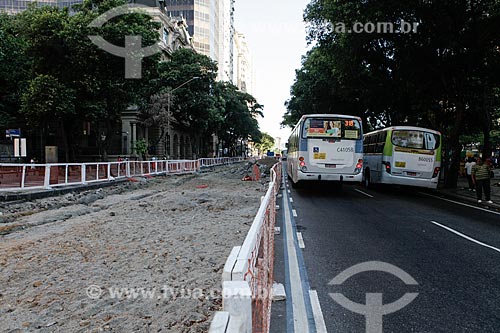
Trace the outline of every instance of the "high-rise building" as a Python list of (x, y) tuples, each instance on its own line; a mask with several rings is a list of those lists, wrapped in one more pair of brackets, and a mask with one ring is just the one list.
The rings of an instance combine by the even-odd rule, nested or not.
[(219, 67), (221, 67), (219, 71), (221, 80), (233, 82), (234, 73), (234, 69), (233, 65), (234, 61), (234, 53), (233, 55), (234, 47), (234, 35), (235, 31), (234, 26), (234, 4), (235, 0), (221, 0), (223, 3), (223, 14), (220, 18), (223, 29), (220, 29), (220, 39), (222, 42), (220, 45), (220, 52), (221, 56), (219, 60)]
[(252, 60), (251, 54), (244, 35), (242, 33), (236, 32), (234, 36), (234, 74), (233, 81), (236, 86), (242, 91), (247, 92), (253, 95), (253, 88), (254, 78)]
[(69, 7), (75, 4), (82, 3), (84, 0), (36, 0), (38, 1), (32, 0), (0, 0), (0, 12), (6, 12), (9, 14), (15, 14), (20, 12), (26, 9), (28, 5), (36, 2), (40, 6), (56, 6), (61, 8), (65, 7)]
[(193, 39), (194, 48), (200, 53), (208, 56), (213, 60), (217, 62), (219, 68), (218, 79), (231, 81), (232, 77), (232, 38), (234, 22), (233, 18), (234, 4), (234, 0), (165, 0), (165, 4), (169, 15), (184, 18), (188, 26), (188, 30)]

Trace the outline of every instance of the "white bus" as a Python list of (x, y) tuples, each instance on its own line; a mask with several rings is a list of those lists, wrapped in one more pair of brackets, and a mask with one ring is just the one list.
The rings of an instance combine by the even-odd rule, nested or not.
[(442, 141), (440, 132), (424, 128), (407, 126), (394, 126), (364, 134), (364, 173), (363, 182), (366, 187), (373, 183), (405, 185), (436, 189), (438, 184), (441, 165), (441, 149)]
[(304, 181), (318, 180), (323, 181), (350, 182), (362, 182), (363, 159), (362, 124), (361, 118), (347, 115), (329, 114), (312, 114), (302, 116), (290, 135), (288, 142), (287, 174), (294, 187)]

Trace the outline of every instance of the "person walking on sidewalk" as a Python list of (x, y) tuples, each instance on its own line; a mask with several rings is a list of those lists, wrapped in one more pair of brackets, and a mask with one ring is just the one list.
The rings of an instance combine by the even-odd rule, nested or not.
[(474, 183), (472, 177), (472, 169), (475, 164), (476, 166), (476, 163), (472, 157), (468, 157), (466, 162), (465, 164), (466, 176), (468, 180), (469, 186), (469, 191), (475, 191), (475, 188)]
[(484, 189), (486, 202), (492, 204), (491, 197), (490, 178), (491, 166), (483, 161), (481, 158), (477, 158), (476, 165), (472, 167), (472, 171), (471, 173), (473, 181), (476, 187), (476, 191), (478, 203), (482, 203), (482, 193)]

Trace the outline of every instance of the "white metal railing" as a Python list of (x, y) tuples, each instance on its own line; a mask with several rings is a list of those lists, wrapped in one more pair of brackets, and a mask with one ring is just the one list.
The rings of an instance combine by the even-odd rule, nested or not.
[(242, 161), (244, 158), (204, 158), (196, 160), (164, 160), (142, 161), (101, 162), (93, 163), (41, 164), (0, 164), (0, 192), (15, 191), (23, 191), (37, 189), (47, 189), (65, 186), (76, 185), (83, 185), (91, 183), (112, 181), (117, 179), (121, 179), (142, 176), (168, 174), (182, 174), (198, 172), (201, 168), (228, 164)]

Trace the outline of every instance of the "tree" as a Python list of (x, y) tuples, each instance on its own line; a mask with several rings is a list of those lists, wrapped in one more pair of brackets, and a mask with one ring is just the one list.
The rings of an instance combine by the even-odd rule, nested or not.
[(139, 139), (135, 144), (135, 151), (141, 156), (143, 160), (146, 160), (146, 158), (148, 150), (148, 146), (147, 142), (143, 139)]
[[(100, 28), (89, 28), (90, 22), (106, 11), (126, 2), (121, 0), (85, 0), (83, 4), (75, 7), (70, 15), (68, 9), (59, 9), (55, 7), (38, 7), (34, 5), (17, 15), (18, 24), (17, 33), (27, 42), (26, 53), (32, 64), (30, 76), (33, 80), (40, 76), (51, 79), (37, 80), (36, 84), (51, 84), (55, 82), (72, 94), (75, 109), (70, 120), (61, 128), (63, 137), (68, 141), (67, 148), (73, 147), (72, 142), (75, 136), (81, 132), (75, 129), (84, 121), (91, 121), (101, 150), (103, 160), (107, 160), (107, 148), (112, 132), (121, 119), (121, 112), (138, 101), (139, 94), (143, 86), (149, 84), (150, 68), (156, 66), (159, 56), (143, 59), (143, 70), (144, 80), (126, 80), (124, 69), (124, 59), (110, 54), (100, 49), (89, 40), (88, 35), (99, 35), (111, 43), (117, 45), (123, 45), (125, 35), (141, 35), (145, 45), (153, 44), (158, 38), (158, 23), (152, 21), (150, 16), (143, 14), (127, 14), (115, 18)], [(29, 115), (31, 124), (42, 116), (35, 104), (25, 104), (24, 114)], [(66, 161), (72, 160), (70, 152), (66, 151)], [(29, 95), (24, 100), (34, 100)], [(34, 107), (28, 112), (27, 107)]]
[(28, 89), (22, 96), (22, 105), (21, 112), (25, 115), (29, 125), (34, 126), (40, 125), (45, 126), (51, 123), (54, 123), (61, 128), (64, 148), (67, 162), (69, 159), (69, 146), (66, 128), (68, 123), (71, 123), (75, 112), (75, 98), (74, 91), (59, 82), (57, 78), (47, 75), (42, 74), (31, 80)]
[(240, 141), (248, 140), (249, 139), (255, 142), (260, 142), (261, 134), (258, 123), (257, 118), (263, 116), (262, 110), (263, 106), (258, 103), (254, 97), (247, 93), (239, 91), (237, 87), (227, 82), (217, 82), (214, 87), (214, 95), (218, 97), (220, 107), (216, 122), (212, 125), (219, 137), (225, 144), (228, 149), (233, 155), (236, 154), (236, 144)]
[[(160, 130), (160, 136), (153, 145), (159, 142), (166, 132), (167, 123), (174, 120), (177, 128), (188, 133), (193, 137), (205, 137), (210, 131), (210, 121), (214, 108), (215, 99), (212, 88), (215, 83), (217, 65), (209, 57), (197, 53), (189, 49), (179, 49), (173, 53), (169, 61), (162, 61), (157, 64), (156, 72), (152, 73), (152, 77), (149, 85), (144, 87), (141, 105), (141, 119), (146, 126), (157, 126)], [(168, 102), (170, 101), (171, 115), (167, 115)], [(194, 140), (195, 145), (198, 140)], [(195, 152), (198, 147), (194, 147)]]
[[(256, 117), (262, 116), (262, 105), (258, 104), (255, 98), (249, 94), (239, 91), (237, 87), (227, 82), (216, 82), (217, 66), (209, 57), (197, 53), (189, 49), (180, 49), (173, 53), (170, 61), (159, 63), (157, 76), (145, 95), (150, 96), (149, 101), (142, 104), (141, 119), (146, 126), (158, 126), (160, 130), (160, 139), (164, 136), (166, 125), (173, 120), (179, 129), (188, 133), (195, 137), (202, 137), (207, 138), (216, 133), (233, 155), (236, 153), (236, 142), (249, 139), (259, 140), (261, 134)], [(170, 100), (171, 115), (168, 115), (168, 106)]]
[[(499, 35), (495, 32), (500, 18), (500, 2), (492, 0), (406, 2), (350, 0), (312, 0), (303, 15), (309, 26), (309, 41), (317, 44), (306, 57), (292, 89), (292, 97), (287, 104), (288, 111), (284, 119), (285, 124), (293, 123), (299, 114), (316, 108), (316, 100), (326, 97), (338, 113), (356, 114), (373, 128), (391, 125), (411, 124), (438, 129), (444, 134), (446, 157), (451, 157), (445, 184), (450, 187), (456, 186), (461, 149), (460, 136), (466, 127), (466, 120), (477, 117), (487, 142), (490, 129), (493, 97), (494, 88), (498, 87), (499, 67), (498, 46), (500, 42)], [(348, 33), (331, 28), (339, 22), (352, 27), (357, 22), (390, 22), (396, 28), (403, 22), (418, 22), (418, 29), (410, 33), (401, 32)], [(324, 85), (322, 89), (312, 90), (307, 86), (316, 79)], [(326, 82), (320, 69), (332, 78)]]
[(25, 51), (26, 45), (25, 41), (17, 36), (15, 17), (0, 12), (0, 88), (0, 118), (0, 127), (17, 126), (21, 120), (18, 112), (21, 104), (20, 95), (26, 81), (29, 64), (28, 60), (25, 55)]
[(256, 143), (255, 146), (258, 150), (259, 152), (259, 154), (261, 154), (270, 150), (274, 146), (275, 142), (274, 138), (267, 133), (262, 133), (262, 137), (260, 140), (260, 142)]

